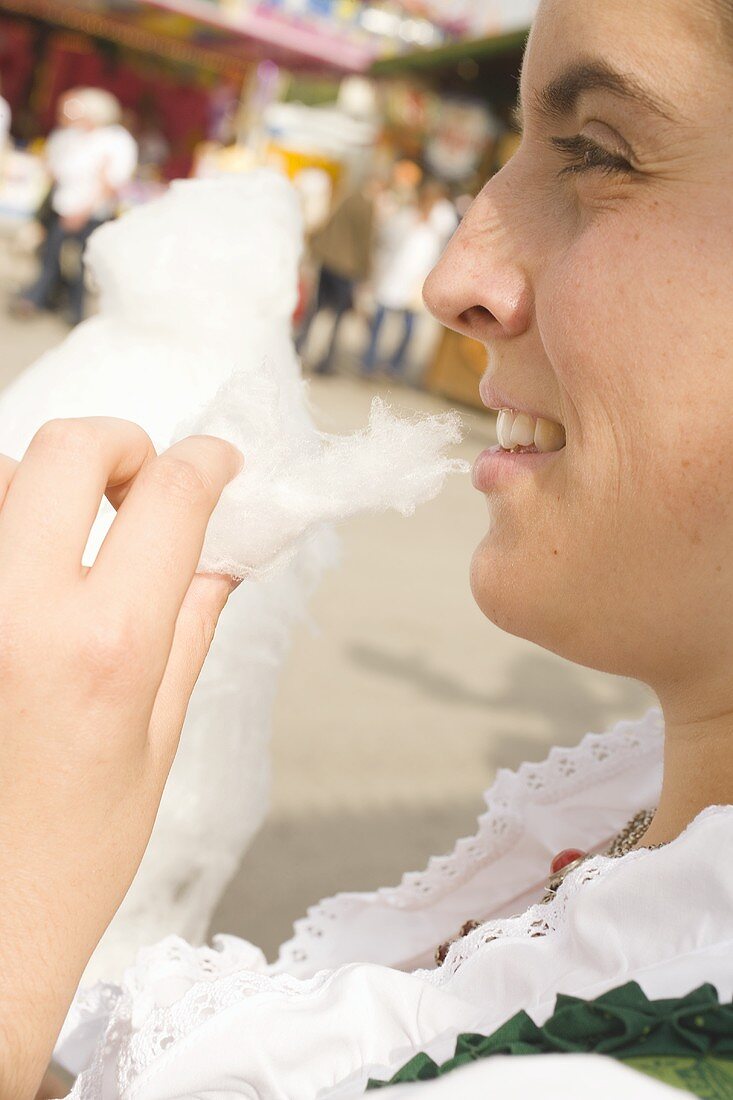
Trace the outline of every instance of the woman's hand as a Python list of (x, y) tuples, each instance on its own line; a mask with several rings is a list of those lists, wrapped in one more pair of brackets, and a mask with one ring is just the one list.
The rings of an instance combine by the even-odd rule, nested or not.
[[(188, 438), (157, 457), (147, 434), (131, 423), (112, 419), (51, 421), (37, 433), (20, 465), (0, 455), (0, 1003), (0, 1098), (33, 1096), (86, 962), (132, 881), (149, 838), (190, 697), (232, 582), (227, 578), (195, 574), (207, 524), (224, 486), (239, 471), (242, 456), (227, 443), (210, 437)], [(91, 570), (81, 567), (82, 552), (104, 493), (119, 510)]]

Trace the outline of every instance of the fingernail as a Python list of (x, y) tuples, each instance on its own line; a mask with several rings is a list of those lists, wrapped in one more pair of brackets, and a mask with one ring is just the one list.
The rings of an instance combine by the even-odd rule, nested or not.
[(244, 456), (240, 450), (237, 447), (230, 443), (229, 445), (235, 456), (235, 471), (232, 475), (232, 478), (236, 477), (243, 469), (245, 461)]

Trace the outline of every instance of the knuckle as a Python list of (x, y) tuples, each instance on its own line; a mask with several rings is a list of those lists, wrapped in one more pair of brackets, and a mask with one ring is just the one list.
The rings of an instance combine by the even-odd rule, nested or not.
[(32, 445), (55, 451), (83, 453), (96, 449), (96, 436), (94, 428), (89, 422), (79, 418), (56, 418), (45, 423), (37, 432)]
[(138, 633), (130, 619), (109, 617), (106, 621), (95, 621), (83, 631), (79, 645), (79, 658), (82, 668), (96, 680), (116, 682), (122, 679), (128, 679), (140, 671), (142, 662), (139, 647)]
[(187, 459), (169, 454), (161, 456), (149, 467), (149, 476), (154, 485), (175, 498), (187, 503), (197, 503), (206, 501), (212, 497), (214, 492), (211, 480), (205, 471)]

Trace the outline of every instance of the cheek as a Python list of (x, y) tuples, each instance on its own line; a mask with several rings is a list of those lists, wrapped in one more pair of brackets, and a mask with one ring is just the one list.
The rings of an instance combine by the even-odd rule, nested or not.
[(719, 522), (733, 495), (733, 385), (733, 329), (727, 259), (708, 236), (711, 227), (700, 221), (688, 225), (684, 236), (678, 219), (653, 218), (653, 210), (644, 210), (636, 224), (623, 225), (620, 214), (610, 213), (591, 224), (542, 282), (547, 294), (538, 293), (537, 314), (543, 342), (567, 406), (569, 436), (575, 436), (584, 461), (571, 473), (599, 502), (612, 496), (618, 504), (616, 522), (639, 521), (640, 511), (692, 533), (694, 523)]

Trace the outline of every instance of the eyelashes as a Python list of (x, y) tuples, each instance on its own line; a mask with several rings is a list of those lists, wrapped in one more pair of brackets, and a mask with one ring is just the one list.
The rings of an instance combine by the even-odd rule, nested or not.
[(565, 175), (577, 174), (599, 170), (608, 174), (631, 174), (634, 170), (630, 162), (623, 156), (609, 151), (583, 135), (578, 134), (572, 137), (553, 137), (551, 143), (567, 162), (560, 174)]

